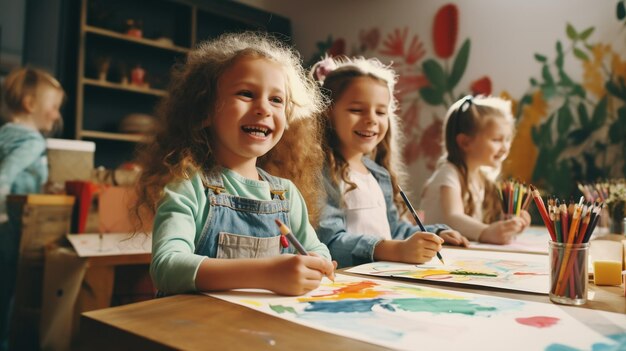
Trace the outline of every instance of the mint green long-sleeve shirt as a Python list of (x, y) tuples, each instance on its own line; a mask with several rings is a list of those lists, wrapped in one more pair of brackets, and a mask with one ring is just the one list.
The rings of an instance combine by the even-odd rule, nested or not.
[[(206, 256), (195, 254), (195, 245), (201, 234), (205, 222), (208, 216), (209, 206), (200, 174), (195, 174), (189, 179), (168, 184), (164, 191), (164, 196), (159, 206), (154, 220), (151, 274), (157, 288), (166, 293), (179, 293), (197, 290), (195, 283), (196, 276), (199, 266)], [(287, 191), (286, 196), (290, 207), (289, 218), (292, 232), (308, 251), (316, 253), (330, 260), (330, 254), (328, 248), (320, 242), (313, 228), (309, 222), (306, 205), (301, 194), (290, 180), (280, 179), (281, 183)], [(231, 170), (223, 169), (222, 176), (226, 192), (233, 195), (259, 200), (271, 200), (269, 183), (264, 181), (248, 179)]]

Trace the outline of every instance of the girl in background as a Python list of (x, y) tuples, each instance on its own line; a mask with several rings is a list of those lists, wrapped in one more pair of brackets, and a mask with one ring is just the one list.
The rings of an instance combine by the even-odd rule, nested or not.
[[(314, 165), (304, 165), (294, 153), (297, 149), (284, 148), (284, 153), (269, 153), (295, 121), (312, 117), (322, 106), (319, 90), (306, 77), (298, 56), (290, 49), (276, 40), (259, 34), (227, 34), (201, 45), (190, 53), (185, 64), (174, 71), (168, 94), (160, 107), (161, 128), (153, 142), (139, 157), (143, 171), (137, 185), (139, 199), (135, 214), (143, 208), (154, 214), (153, 243), (151, 274), (158, 290), (167, 294), (240, 288), (264, 288), (280, 294), (298, 295), (317, 288), (324, 274), (332, 278), (334, 268), (327, 248), (318, 239), (310, 223), (304, 199), (291, 181), (273, 176), (257, 166), (263, 162), (277, 164), (282, 168), (319, 173)], [(292, 255), (293, 247), (282, 247), (276, 218), (288, 225), (310, 255)], [(313, 145), (319, 142), (316, 134), (297, 128), (300, 133), (295, 139), (304, 145)], [(310, 185), (314, 186), (314, 178), (309, 177)]]
[(325, 58), (312, 68), (312, 76), (322, 84), (322, 89), (330, 101), (330, 105), (321, 116), (324, 127), (323, 146), (326, 157), (324, 185), (328, 194), (317, 231), (323, 242), (328, 245), (332, 255), (341, 268), (379, 260), (419, 263), (427, 262), (439, 251), (444, 240), (453, 244), (462, 245), (467, 243), (460, 234), (444, 225), (427, 226), (427, 230), (433, 233), (421, 232), (417, 226), (401, 219), (400, 213), (407, 211), (398, 190), (398, 176), (403, 169), (395, 154), (399, 149), (397, 137), (396, 112), (397, 105), (393, 95), (396, 79), (394, 71), (374, 59)]
[(7, 349), (8, 325), (10, 317), (10, 309), (16, 277), (16, 265), (18, 253), (19, 234), (14, 223), (8, 219), (6, 199), (8, 194), (19, 194), (40, 193), (48, 177), (48, 168), (46, 154), (46, 143), (42, 133), (50, 133), (61, 118), (60, 109), (64, 96), (64, 92), (59, 82), (52, 76), (44, 71), (33, 68), (22, 68), (12, 71), (6, 78), (2, 86), (3, 112), (7, 123), (0, 128), (0, 282), (0, 350)]
[(440, 161), (437, 169), (425, 185), (421, 203), (425, 205), (426, 220), (432, 222), (442, 221), (459, 231), (470, 240), (496, 244), (507, 244), (530, 224), (530, 215), (523, 209), (520, 216), (501, 221), (502, 209), (493, 175), (499, 173), (502, 162), (507, 157), (514, 130), (514, 122), (511, 112), (510, 102), (496, 97), (476, 97), (468, 96), (454, 103), (448, 111), (444, 124), (444, 132), (445, 152)]

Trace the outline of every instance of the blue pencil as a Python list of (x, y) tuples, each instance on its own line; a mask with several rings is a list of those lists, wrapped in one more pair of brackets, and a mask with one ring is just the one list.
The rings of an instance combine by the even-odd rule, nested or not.
[[(418, 216), (415, 210), (411, 204), (408, 198), (399, 185), (398, 187), (400, 194), (408, 208), (412, 214), (414, 218), (421, 230), (421, 231), (426, 232), (425, 228)], [(445, 263), (440, 252), (436, 253), (438, 259), (442, 262), (441, 263), (445, 265)]]

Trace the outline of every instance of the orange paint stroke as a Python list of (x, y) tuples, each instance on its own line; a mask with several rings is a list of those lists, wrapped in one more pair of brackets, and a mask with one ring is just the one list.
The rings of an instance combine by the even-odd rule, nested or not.
[(476, 270), (469, 271), (463, 270), (463, 274), (457, 270), (431, 269), (425, 269), (427, 270), (407, 272), (399, 275), (409, 276), (413, 278), (420, 279), (443, 280), (452, 279), (455, 281), (468, 281), (472, 279), (482, 278), (481, 275), (486, 274), (498, 274), (494, 272), (484, 272)]
[(379, 285), (374, 282), (370, 281), (363, 281), (359, 282), (351, 283), (343, 287), (332, 291), (331, 293), (307, 297), (299, 298), (298, 302), (319, 301), (331, 301), (351, 299), (374, 298), (388, 294), (389, 292), (373, 290), (375, 289), (373, 288)]

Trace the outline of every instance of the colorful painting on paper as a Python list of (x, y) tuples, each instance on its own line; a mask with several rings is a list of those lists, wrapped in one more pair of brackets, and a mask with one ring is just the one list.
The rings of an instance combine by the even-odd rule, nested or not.
[(529, 253), (539, 253), (548, 254), (548, 248), (549, 234), (547, 229), (542, 226), (534, 226), (528, 228), (518, 235), (515, 238), (510, 244), (503, 245), (489, 244), (474, 242), (470, 242), (470, 249), (484, 249), (492, 251), (522, 252)]
[(447, 265), (440, 263), (436, 258), (425, 264), (418, 265), (392, 262), (375, 262), (351, 268), (347, 272), (369, 275), (433, 281), (445, 283), (466, 284), (537, 293), (547, 294), (549, 289), (549, 276), (548, 257), (544, 255), (524, 254), (455, 249), (443, 249), (441, 253)]
[(371, 280), (338, 274), (334, 283), (325, 279), (320, 287), (307, 295), (299, 297), (285, 297), (258, 290), (243, 290), (209, 295), (303, 325), (335, 334), (395, 349), (416, 349), (449, 350), (456, 349), (479, 350), (555, 350), (594, 349), (598, 346), (614, 347), (619, 340), (601, 335), (599, 331), (620, 335), (625, 334), (626, 316), (613, 313), (580, 310), (603, 318), (587, 318), (603, 325), (586, 326), (571, 315), (571, 311), (555, 305), (522, 301), (450, 291), (389, 281)]

